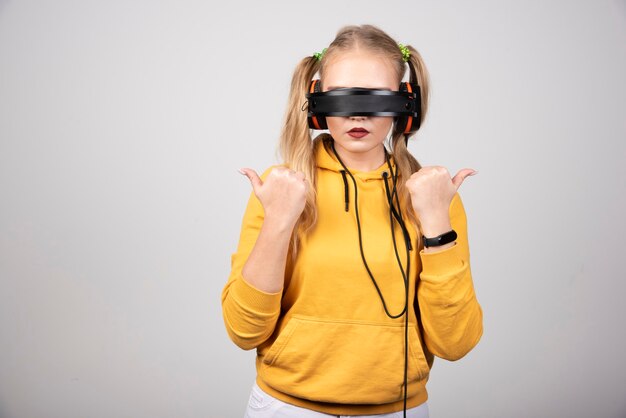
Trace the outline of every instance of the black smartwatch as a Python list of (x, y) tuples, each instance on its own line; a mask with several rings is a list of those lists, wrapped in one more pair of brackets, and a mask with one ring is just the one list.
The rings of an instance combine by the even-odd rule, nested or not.
[(432, 247), (444, 245), (451, 242), (455, 241), (457, 237), (457, 233), (453, 229), (434, 238), (429, 238), (422, 236), (424, 243), (424, 247)]

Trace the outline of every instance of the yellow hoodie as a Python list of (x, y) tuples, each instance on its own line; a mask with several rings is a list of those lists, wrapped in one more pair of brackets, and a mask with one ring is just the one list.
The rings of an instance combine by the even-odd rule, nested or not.
[[(263, 207), (252, 192), (243, 219), (239, 245), (231, 260), (231, 273), (222, 293), (223, 316), (227, 332), (235, 344), (245, 350), (256, 348), (257, 383), (264, 391), (285, 402), (332, 415), (354, 415), (390, 413), (403, 410), (404, 378), (405, 317), (391, 319), (385, 313), (380, 297), (362, 262), (354, 206), (354, 191), (352, 182), (345, 183), (340, 172), (343, 168), (320, 140), (316, 146), (318, 220), (313, 230), (301, 238), (301, 246), (295, 262), (287, 262), (283, 292), (267, 293), (252, 286), (242, 276), (242, 269), (254, 245), (264, 219)], [(426, 385), (434, 356), (449, 360), (459, 360), (477, 344), (482, 334), (482, 310), (475, 296), (470, 267), (466, 217), (460, 197), (456, 192), (449, 209), (451, 225), (458, 235), (455, 246), (435, 252), (410, 251), (408, 336), (409, 340), (407, 410), (427, 401)], [(405, 299), (404, 283), (396, 258), (392, 242), (388, 203), (382, 173), (388, 169), (386, 164), (371, 172), (351, 171), (358, 184), (358, 201), (364, 254), (391, 314), (396, 315), (403, 310)], [(402, 264), (406, 269), (406, 250), (401, 229), (395, 221), (397, 247)], [(416, 230), (407, 219), (406, 223), (412, 242), (416, 243)], [(350, 205), (346, 212), (345, 194), (348, 186)], [(421, 314), (419, 323), (415, 313), (416, 306)], [(268, 176), (271, 166), (261, 177)]]

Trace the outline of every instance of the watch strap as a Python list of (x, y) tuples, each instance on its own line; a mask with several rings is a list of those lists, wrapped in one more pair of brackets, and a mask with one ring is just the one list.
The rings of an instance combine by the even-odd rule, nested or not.
[(453, 229), (436, 237), (429, 238), (422, 236), (425, 247), (432, 247), (444, 245), (451, 242), (455, 241), (457, 238), (457, 232)]

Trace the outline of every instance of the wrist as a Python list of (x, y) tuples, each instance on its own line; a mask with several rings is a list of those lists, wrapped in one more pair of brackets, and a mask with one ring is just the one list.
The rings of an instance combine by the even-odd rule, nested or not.
[(292, 220), (285, 216), (275, 215), (268, 213), (265, 217), (263, 222), (263, 226), (272, 230), (279, 233), (291, 233), (298, 219)]
[(452, 229), (450, 220), (447, 214), (445, 216), (441, 216), (424, 218), (420, 219), (421, 226), (422, 230), (422, 234), (428, 238), (435, 237), (451, 230)]
[(432, 247), (424, 247), (422, 251), (424, 253), (432, 253), (442, 251), (446, 249), (450, 248), (456, 245), (456, 240), (455, 242), (451, 242), (443, 245)]
[(443, 233), (436, 236), (428, 236), (424, 235), (422, 236), (424, 249), (424, 252), (431, 252), (444, 250), (453, 246), (456, 244), (457, 234), (455, 230), (451, 229)]

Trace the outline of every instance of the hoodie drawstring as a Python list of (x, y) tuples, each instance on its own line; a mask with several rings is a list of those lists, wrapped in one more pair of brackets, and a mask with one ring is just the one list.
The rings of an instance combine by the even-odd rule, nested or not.
[(348, 212), (349, 208), (349, 191), (346, 174), (346, 170), (342, 170), (339, 172), (341, 172), (344, 184), (344, 193), (345, 207), (345, 211)]
[[(396, 188), (397, 174), (396, 176), (388, 160), (389, 167), (393, 181), (393, 196), (390, 190), (387, 181), (388, 176), (386, 172), (383, 172), (383, 176), (386, 193), (387, 197), (390, 207), (391, 212), (398, 222), (400, 226), (404, 236), (405, 241), (408, 245), (409, 251), (413, 250), (409, 233), (405, 223), (401, 215), (400, 210), (400, 205)], [(394, 204), (393, 205), (394, 195), (398, 207), (398, 211), (396, 208)]]

